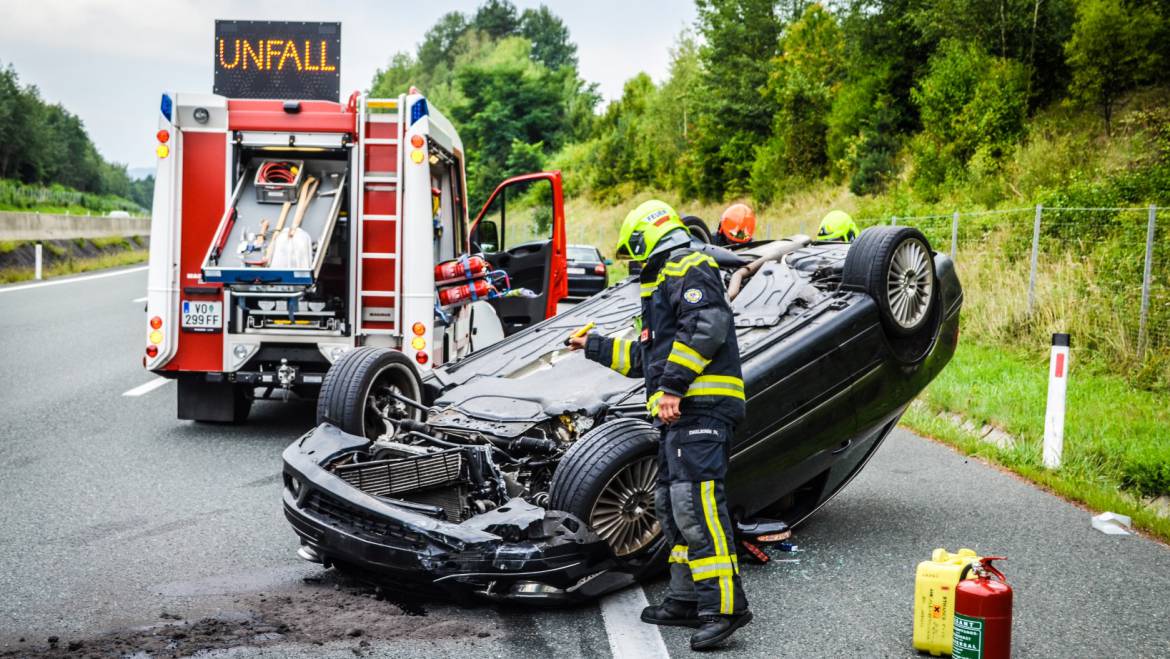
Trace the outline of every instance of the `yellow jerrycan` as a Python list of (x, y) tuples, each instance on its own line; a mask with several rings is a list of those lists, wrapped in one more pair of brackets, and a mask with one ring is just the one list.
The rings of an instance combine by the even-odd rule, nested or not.
[(916, 571), (913, 634), (913, 646), (915, 650), (928, 652), (935, 656), (951, 653), (955, 604), (955, 588), (965, 567), (970, 564), (979, 562), (981, 558), (973, 550), (964, 548), (953, 554), (942, 548), (933, 550), (931, 560), (919, 562)]

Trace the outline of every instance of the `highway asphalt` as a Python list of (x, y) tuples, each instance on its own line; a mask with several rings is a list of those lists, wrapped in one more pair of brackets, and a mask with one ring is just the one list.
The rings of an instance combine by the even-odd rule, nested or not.
[[(651, 637), (640, 657), (665, 648), (673, 657), (688, 654), (687, 629), (665, 628), (658, 637), (628, 636), (636, 611), (620, 601), (552, 611), (484, 606), (465, 609), (442, 603), (382, 601), (372, 591), (294, 558), (296, 542), (279, 509), (279, 451), (313, 423), (313, 405), (299, 401), (260, 403), (245, 427), (177, 422), (173, 382), (134, 396), (122, 395), (154, 380), (141, 366), (144, 270), (134, 269), (111, 276), (42, 287), (0, 287), (0, 412), (6, 437), (0, 455), (0, 656), (47, 653), (75, 653), (193, 652), (203, 646), (222, 656), (414, 656), (454, 652), (464, 656), (605, 656)], [(1089, 513), (1014, 477), (899, 429), (894, 433), (854, 483), (797, 531), (798, 553), (776, 555), (786, 562), (744, 567), (745, 586), (756, 618), (721, 655), (761, 657), (915, 656), (910, 647), (914, 567), (936, 547), (968, 547), (1010, 558), (1002, 566), (1016, 592), (1015, 652), (1019, 656), (1167, 656), (1170, 648), (1170, 548), (1143, 537), (1106, 536), (1090, 528)], [(663, 583), (644, 588), (650, 602), (662, 597)], [(59, 637), (56, 651), (49, 651), (48, 637)]]

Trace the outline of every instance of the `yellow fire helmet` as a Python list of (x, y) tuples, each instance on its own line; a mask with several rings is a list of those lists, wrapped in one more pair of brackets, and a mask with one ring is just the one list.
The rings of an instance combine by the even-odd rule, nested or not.
[(629, 213), (621, 225), (616, 253), (619, 258), (630, 258), (640, 262), (646, 260), (654, 251), (663, 237), (677, 229), (688, 230), (676, 211), (670, 205), (658, 200), (651, 200), (643, 203)]
[(860, 233), (859, 228), (849, 214), (840, 210), (833, 210), (826, 214), (820, 224), (817, 236), (818, 240), (825, 241), (840, 240), (846, 242), (852, 242)]

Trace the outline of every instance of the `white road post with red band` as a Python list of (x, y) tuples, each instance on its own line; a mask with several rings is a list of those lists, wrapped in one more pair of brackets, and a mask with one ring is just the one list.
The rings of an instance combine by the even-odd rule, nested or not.
[(1049, 370), (1049, 382), (1043, 446), (1043, 463), (1046, 468), (1055, 469), (1060, 467), (1062, 457), (1067, 385), (1070, 356), (1070, 338), (1068, 334), (1058, 333), (1053, 334)]

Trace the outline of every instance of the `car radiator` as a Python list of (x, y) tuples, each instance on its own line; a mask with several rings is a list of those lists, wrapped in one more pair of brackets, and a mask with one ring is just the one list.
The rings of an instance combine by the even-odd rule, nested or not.
[(427, 490), (459, 481), (463, 460), (463, 453), (458, 448), (424, 455), (343, 465), (334, 468), (335, 474), (364, 492), (376, 496), (393, 496), (420, 490)]

